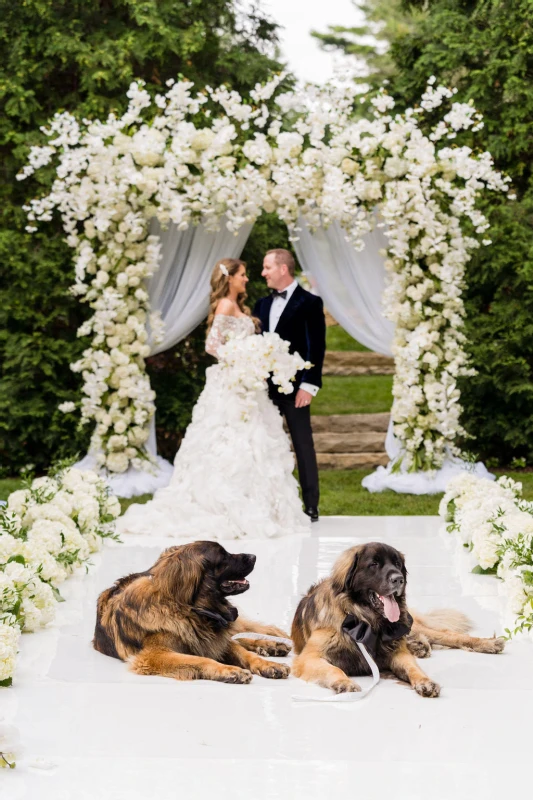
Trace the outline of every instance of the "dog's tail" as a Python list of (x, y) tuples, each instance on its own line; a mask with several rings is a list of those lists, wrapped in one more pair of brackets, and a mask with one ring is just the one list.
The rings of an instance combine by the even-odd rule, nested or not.
[(464, 634), (468, 633), (473, 627), (472, 621), (463, 613), (453, 609), (437, 609), (424, 614), (421, 614), (415, 611), (411, 611), (415, 622), (435, 630), (446, 630)]

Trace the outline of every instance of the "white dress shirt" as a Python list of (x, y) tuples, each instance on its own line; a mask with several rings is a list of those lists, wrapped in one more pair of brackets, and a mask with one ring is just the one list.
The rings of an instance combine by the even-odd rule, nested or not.
[[(274, 333), (281, 317), (281, 316), (286, 306), (295, 290), (298, 286), (298, 283), (295, 279), (290, 285), (285, 288), (287, 295), (284, 299), (278, 295), (274, 297), (271, 305), (269, 317), (269, 330)], [(320, 387), (304, 382), (302, 382), (299, 387), (314, 396), (318, 393)]]

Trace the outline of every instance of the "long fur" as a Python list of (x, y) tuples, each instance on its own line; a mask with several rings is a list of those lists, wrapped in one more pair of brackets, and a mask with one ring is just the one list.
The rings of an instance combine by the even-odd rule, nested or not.
[[(350, 679), (351, 675), (368, 674), (368, 667), (355, 643), (342, 629), (344, 619), (349, 614), (366, 623), (378, 634), (386, 629), (387, 621), (372, 599), (377, 595), (388, 595), (401, 573), (404, 578), (404, 590), (400, 592), (394, 589), (400, 612), (400, 623), (407, 623), (408, 613), (405, 591), (407, 576), (403, 555), (390, 546), (379, 543), (370, 543), (353, 547), (341, 554), (333, 568), (331, 575), (310, 588), (298, 605), (292, 625), (292, 637), (296, 654), (292, 669), (294, 675), (331, 689), (336, 693), (360, 691), (360, 687)], [(501, 638), (483, 639), (466, 635), (471, 626), (470, 620), (462, 613), (449, 609), (442, 609), (424, 614), (412, 611), (413, 623), (410, 634), (386, 643), (379, 636), (377, 644), (376, 661), (380, 670), (393, 672), (398, 678), (409, 683), (421, 697), (438, 697), (441, 688), (422, 671), (415, 658), (430, 656), (432, 645), (464, 649), (487, 653), (501, 653), (506, 642)]]
[(438, 609), (422, 614), (411, 609), (410, 611), (415, 621), (422, 623), (426, 627), (440, 631), (446, 630), (458, 633), (465, 634), (469, 633), (473, 627), (473, 623), (466, 615), (459, 611), (452, 609)]
[(222, 591), (221, 582), (228, 577), (239, 578), (246, 576), (253, 568), (255, 557), (246, 554), (230, 555), (219, 544), (205, 541), (170, 548), (163, 552), (154, 565), (144, 572), (132, 574), (116, 581), (114, 585), (100, 594), (97, 605), (97, 616), (93, 645), (101, 653), (126, 661), (132, 671), (141, 674), (157, 674), (181, 680), (192, 679), (208, 679), (234, 683), (249, 683), (253, 673), (272, 678), (286, 678), (290, 672), (286, 665), (263, 660), (259, 655), (287, 655), (289, 647), (260, 640), (232, 640), (235, 633), (251, 631), (286, 636), (279, 628), (236, 618), (236, 611)]

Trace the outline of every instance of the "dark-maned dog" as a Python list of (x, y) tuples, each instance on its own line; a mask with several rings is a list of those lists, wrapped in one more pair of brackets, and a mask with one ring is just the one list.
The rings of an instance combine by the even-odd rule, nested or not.
[[(360, 687), (350, 679), (348, 675), (369, 675), (370, 670), (355, 641), (344, 629), (347, 617), (353, 622), (367, 623), (373, 634), (374, 657), (380, 670), (392, 671), (398, 678), (409, 683), (423, 697), (438, 697), (441, 688), (421, 670), (413, 654), (423, 657), (430, 654), (432, 644), (487, 653), (501, 653), (505, 643), (501, 638), (481, 639), (466, 635), (469, 625), (467, 618), (457, 612), (444, 610), (423, 616), (408, 612), (405, 595), (407, 574), (403, 555), (393, 547), (380, 543), (370, 543), (353, 547), (342, 554), (336, 563), (330, 576), (312, 587), (298, 605), (292, 626), (292, 638), (296, 655), (292, 668), (295, 676), (331, 689), (336, 693), (360, 691)], [(399, 632), (399, 638), (393, 638)]]
[(252, 631), (266, 635), (287, 636), (281, 629), (237, 618), (237, 610), (226, 598), (246, 591), (250, 587), (246, 577), (254, 568), (256, 557), (248, 554), (230, 555), (218, 542), (200, 541), (166, 549), (154, 565), (145, 572), (130, 575), (119, 580), (110, 588), (100, 594), (97, 607), (97, 619), (93, 645), (101, 653), (129, 662), (131, 671), (140, 674), (161, 675), (179, 680), (204, 679), (233, 683), (250, 683), (253, 673), (268, 678), (287, 678), (290, 670), (286, 665), (264, 660), (260, 655), (286, 656), (290, 649), (287, 645), (260, 639), (232, 640), (233, 634)]

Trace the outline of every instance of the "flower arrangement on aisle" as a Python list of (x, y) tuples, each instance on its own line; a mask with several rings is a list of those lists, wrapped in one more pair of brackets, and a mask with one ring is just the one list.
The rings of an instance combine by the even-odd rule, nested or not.
[(59, 586), (79, 568), (88, 565), (90, 554), (100, 550), (105, 538), (117, 538), (114, 532), (115, 520), (120, 514), (120, 502), (110, 492), (107, 485), (94, 471), (83, 471), (68, 467), (58, 467), (47, 476), (33, 480), (27, 488), (13, 492), (4, 507), (0, 508), (0, 687), (12, 684), (20, 632), (32, 632), (46, 625), (54, 619), (57, 602), (61, 601)]
[(289, 394), (293, 392), (296, 373), (301, 370), (310, 368), (312, 365), (304, 360), (298, 353), (289, 353), (289, 343), (273, 332), (266, 332), (260, 335), (250, 336), (230, 336), (227, 342), (218, 349), (217, 354), (218, 362), (228, 373), (231, 384), (240, 390), (249, 403), (253, 405), (256, 392), (266, 390), (266, 382), (269, 377), (280, 393)]
[[(494, 169), (491, 155), (460, 144), (461, 133), (479, 130), (483, 120), (471, 104), (453, 102), (453, 91), (429, 81), (418, 107), (394, 114), (394, 100), (382, 89), (372, 100), (373, 118), (362, 119), (353, 112), (360, 104), (360, 86), (349, 75), (324, 86), (280, 92), (280, 75), (243, 97), (225, 86), (195, 92), (191, 81), (168, 81), (168, 91), (152, 98), (140, 81), (130, 85), (128, 110), (120, 117), (81, 122), (69, 113), (56, 114), (46, 130), (47, 144), (32, 148), (20, 179), (53, 162), (56, 170), (51, 192), (28, 205), (29, 231), (58, 211), (75, 258), (74, 293), (95, 312), (79, 329), (79, 336), (92, 336), (90, 345), (72, 369), (83, 374), (82, 423), (95, 423), (91, 446), (100, 465), (112, 472), (124, 472), (131, 466), (141, 470), (148, 455), (145, 447), (155, 406), (144, 360), (151, 350), (147, 328), (160, 333), (161, 320), (152, 316), (145, 281), (158, 268), (160, 241), (149, 232), (151, 219), (183, 229), (201, 221), (209, 231), (223, 223), (233, 232), (265, 211), (277, 213), (296, 237), (299, 217), (314, 229), (338, 221), (355, 247), (361, 249), (378, 212), (390, 243), (384, 255), (391, 279), (385, 298), (386, 315), (395, 323), (394, 433), (402, 445), (401, 467), (412, 471), (439, 469), (447, 455), (458, 455), (457, 438), (463, 434), (458, 377), (470, 374), (464, 349), (462, 293), (465, 267), (474, 249), (485, 243), (488, 223), (478, 207), (483, 191), (508, 192), (508, 181)], [(76, 409), (71, 402), (61, 405), (65, 412)]]
[(533, 629), (533, 503), (522, 499), (522, 484), (504, 476), (494, 482), (463, 473), (452, 479), (440, 504), (439, 513), (447, 524), (447, 530), (455, 534), (459, 542), (472, 553), (477, 563), (476, 571), (496, 574), (501, 580), (500, 590), (507, 598), (508, 610), (517, 617), (513, 631), (507, 630), (508, 635), (515, 635), (522, 632), (531, 633)]

